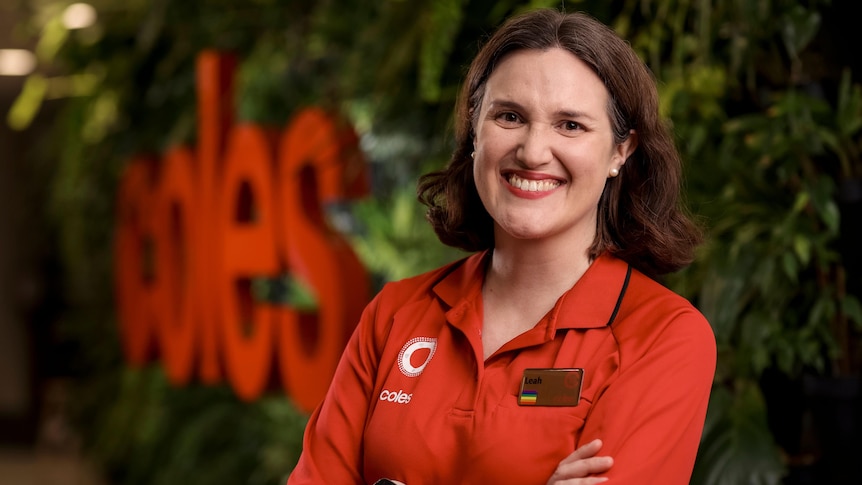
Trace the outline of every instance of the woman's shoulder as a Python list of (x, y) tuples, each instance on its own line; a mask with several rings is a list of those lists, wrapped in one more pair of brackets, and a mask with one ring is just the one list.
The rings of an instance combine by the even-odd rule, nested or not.
[(686, 298), (666, 286), (662, 283), (633, 268), (630, 277), (626, 296), (630, 303), (636, 305), (640, 305), (650, 301), (660, 302), (665, 306), (669, 308), (691, 309), (697, 311), (693, 304)]
[(636, 342), (642, 344), (656, 338), (682, 338), (698, 348), (715, 348), (714, 332), (704, 315), (687, 299), (637, 270), (633, 270), (628, 285), (625, 296), (622, 300), (618, 316), (613, 325), (615, 335), (621, 342)]
[[(385, 283), (365, 309), (362, 326), (364, 332), (369, 332), (380, 346), (389, 339), (395, 327), (402, 333), (407, 332), (431, 315), (442, 315), (451, 305), (450, 296), (461, 291), (460, 284), (470, 284), (470, 267), (475, 264), (473, 255), (444, 265), (435, 269), (410, 277)], [(440, 324), (445, 323), (445, 318), (438, 318)], [(471, 284), (482, 284), (475, 281)]]
[(474, 279), (478, 265), (482, 265), (483, 253), (475, 253), (426, 272), (406, 278), (385, 283), (374, 299), (389, 305), (396, 303), (398, 307), (417, 300), (427, 300), (434, 297), (439, 292), (458, 292), (472, 284), (476, 284)]

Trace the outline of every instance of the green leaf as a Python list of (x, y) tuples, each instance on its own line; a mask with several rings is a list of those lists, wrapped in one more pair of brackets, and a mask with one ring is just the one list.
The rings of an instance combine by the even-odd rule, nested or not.
[(759, 390), (753, 382), (742, 381), (739, 385), (739, 389), (731, 393), (727, 388), (714, 388), (711, 394), (706, 426), (690, 483), (701, 485), (736, 485), (745, 483), (777, 485), (785, 470), (767, 424), (765, 403)]
[(21, 91), (13, 103), (7, 115), (7, 122), (10, 127), (15, 130), (23, 130), (29, 127), (43, 103), (48, 89), (48, 82), (41, 74), (32, 74), (27, 78)]
[(840, 224), (840, 211), (834, 199), (834, 182), (829, 178), (825, 176), (820, 176), (814, 183), (810, 191), (812, 203), (819, 217), (827, 227), (832, 234), (837, 234)]
[(808, 191), (804, 190), (798, 193), (795, 200), (792, 210), (793, 213), (799, 213), (809, 204), (810, 200), (810, 195)]
[(822, 209), (821, 214), (820, 214), (824, 222), (832, 233), (836, 233), (839, 231), (840, 223), (840, 211), (835, 201), (829, 200)]
[(813, 39), (819, 30), (821, 22), (821, 16), (819, 12), (806, 10), (803, 6), (798, 5), (790, 11), (783, 20), (782, 36), (786, 47), (791, 56), (796, 58)]
[(812, 328), (817, 328), (826, 324), (829, 320), (833, 318), (836, 312), (836, 305), (835, 301), (825, 295), (821, 295), (814, 303), (809, 313), (806, 325)]
[(847, 316), (848, 319), (856, 324), (856, 330), (862, 330), (862, 306), (857, 298), (852, 295), (846, 295), (841, 302), (841, 310), (843, 314)]
[(853, 137), (862, 127), (862, 88), (857, 84), (851, 84), (851, 72), (848, 68), (843, 71), (840, 84), (838, 97), (836, 105), (837, 109), (836, 124), (841, 134), (846, 137)]
[(802, 266), (807, 266), (811, 259), (811, 241), (804, 234), (795, 234), (793, 241), (793, 249), (796, 256), (799, 260)]
[(782, 264), (785, 274), (790, 280), (794, 282), (798, 281), (798, 267), (797, 260), (790, 252), (785, 252), (782, 256)]

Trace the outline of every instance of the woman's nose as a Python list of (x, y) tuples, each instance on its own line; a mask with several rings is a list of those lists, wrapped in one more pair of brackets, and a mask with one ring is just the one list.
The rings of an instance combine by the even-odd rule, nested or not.
[(534, 168), (551, 162), (553, 158), (551, 147), (551, 130), (540, 125), (534, 124), (526, 126), (523, 132), (517, 152), (517, 158), (525, 167)]

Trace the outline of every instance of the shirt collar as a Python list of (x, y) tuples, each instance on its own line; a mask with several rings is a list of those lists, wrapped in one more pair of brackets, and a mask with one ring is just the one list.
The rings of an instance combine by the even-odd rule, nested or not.
[(597, 258), (573, 287), (561, 296), (550, 315), (551, 325), (557, 329), (568, 328), (594, 328), (607, 326), (612, 323), (627, 286), (630, 274), (630, 266), (625, 262), (606, 253)]
[[(596, 328), (606, 326), (612, 322), (627, 285), (630, 269), (627, 263), (606, 253), (597, 258), (573, 287), (562, 295), (549, 314), (549, 331), (570, 328)], [(434, 287), (434, 292), (445, 304), (452, 308), (467, 300), (472, 300), (482, 288), (489, 251), (483, 251), (470, 256), (454, 267)]]
[(451, 308), (456, 306), (466, 298), (472, 297), (476, 292), (480, 291), (484, 280), (487, 261), (490, 252), (486, 250), (473, 254), (454, 266), (433, 288), (434, 293)]

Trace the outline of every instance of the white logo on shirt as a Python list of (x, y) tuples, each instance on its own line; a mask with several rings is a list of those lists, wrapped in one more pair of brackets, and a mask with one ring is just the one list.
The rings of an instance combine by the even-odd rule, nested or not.
[[(435, 353), (437, 342), (437, 338), (422, 337), (418, 337), (412, 339), (406, 343), (399, 353), (398, 360), (399, 368), (404, 375), (408, 377), (415, 377), (421, 374)], [(415, 352), (422, 349), (428, 349), (429, 353), (422, 364), (418, 366), (412, 366), (411, 359)]]
[(405, 404), (409, 403), (412, 398), (413, 394), (406, 394), (403, 390), (395, 391), (391, 391), (384, 389), (381, 393), (379, 397), (380, 401), (386, 401), (399, 404)]

